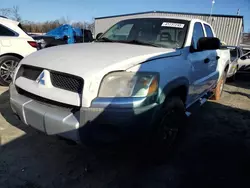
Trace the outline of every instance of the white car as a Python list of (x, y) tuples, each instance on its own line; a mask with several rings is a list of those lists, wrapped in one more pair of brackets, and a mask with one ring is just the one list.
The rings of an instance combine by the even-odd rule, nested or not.
[(224, 46), (221, 48), (229, 49), (230, 51), (230, 61), (229, 66), (227, 72), (227, 80), (233, 82), (231, 81), (235, 81), (237, 70), (238, 72), (239, 67), (238, 62), (240, 58), (242, 53), (240, 47), (236, 46)]
[(139, 138), (147, 132), (154, 135), (163, 145), (171, 143), (180, 128), (184, 126), (186, 122), (185, 118), (190, 115), (195, 106), (204, 104), (212, 95), (216, 101), (222, 94), (230, 59), (230, 53), (228, 49), (220, 50), (220, 40), (216, 38), (212, 28), (209, 24), (201, 20), (192, 19), (160, 17), (149, 17), (126, 20), (117, 23), (92, 43), (66, 45), (45, 49), (33, 54), (22, 60), (14, 74), (13, 81), (10, 85), (10, 103), (13, 111), (24, 123), (50, 135), (58, 135), (79, 142), (84, 142), (92, 138), (106, 142), (122, 138)]
[(243, 48), (242, 51), (241, 55), (238, 61), (239, 65), (239, 71), (237, 72), (241, 73), (244, 73), (249, 74), (250, 72), (250, 48)]
[(11, 75), (14, 70), (20, 61), (22, 59), (28, 55), (32, 53), (37, 51), (37, 44), (34, 40), (34, 39), (29, 36), (23, 31), (19, 22), (15, 21), (2, 17), (0, 17), (0, 85), (8, 86), (11, 81)]

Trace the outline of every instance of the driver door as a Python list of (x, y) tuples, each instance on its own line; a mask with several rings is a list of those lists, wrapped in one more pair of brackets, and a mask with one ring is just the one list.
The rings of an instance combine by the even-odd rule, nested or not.
[(194, 27), (192, 39), (192, 44), (193, 52), (190, 52), (188, 56), (188, 61), (190, 62), (191, 66), (190, 77), (191, 83), (190, 92), (191, 100), (194, 101), (198, 99), (204, 95), (212, 86), (216, 80), (216, 69), (217, 67), (216, 50), (195, 51), (197, 50), (197, 45), (198, 41), (201, 37), (205, 37), (205, 34), (202, 23), (198, 22), (194, 23)]

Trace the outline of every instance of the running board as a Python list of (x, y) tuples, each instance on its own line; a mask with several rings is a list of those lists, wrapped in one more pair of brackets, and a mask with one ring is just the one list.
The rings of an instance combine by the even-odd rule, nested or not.
[(198, 100), (192, 105), (187, 109), (186, 110), (186, 116), (188, 117), (190, 116), (196, 111), (204, 104), (213, 96), (213, 92), (209, 92), (206, 94)]
[(199, 102), (200, 102), (200, 106), (201, 106), (206, 102), (207, 102), (208, 99), (206, 98), (201, 98)]

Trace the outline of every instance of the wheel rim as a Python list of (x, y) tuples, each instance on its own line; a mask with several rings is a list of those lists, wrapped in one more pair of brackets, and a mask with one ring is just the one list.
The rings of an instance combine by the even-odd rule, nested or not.
[(1, 64), (0, 69), (0, 76), (3, 81), (7, 83), (10, 83), (12, 79), (11, 80), (11, 76), (18, 64), (18, 62), (13, 60), (9, 60), (5, 61)]
[(161, 133), (162, 137), (161, 138), (164, 144), (171, 146), (173, 144), (176, 137), (178, 133), (178, 129), (177, 127), (173, 127), (173, 125), (178, 125), (178, 120), (175, 115), (176, 111), (174, 110), (172, 110), (172, 111), (166, 114), (163, 118), (161, 122)]

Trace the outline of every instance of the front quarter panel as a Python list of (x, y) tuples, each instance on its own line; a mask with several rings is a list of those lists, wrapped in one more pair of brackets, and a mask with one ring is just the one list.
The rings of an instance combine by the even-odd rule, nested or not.
[[(127, 70), (129, 72), (157, 72), (160, 74), (159, 89), (159, 94), (158, 96), (160, 100), (160, 103), (163, 102), (170, 88), (174, 89), (175, 86), (177, 87), (184, 84), (188, 87), (189, 83), (189, 78), (191, 67), (190, 63), (185, 59), (183, 54), (180, 54), (182, 55), (163, 58), (155, 59), (133, 67)], [(175, 85), (172, 84), (174, 80), (178, 80)]]

